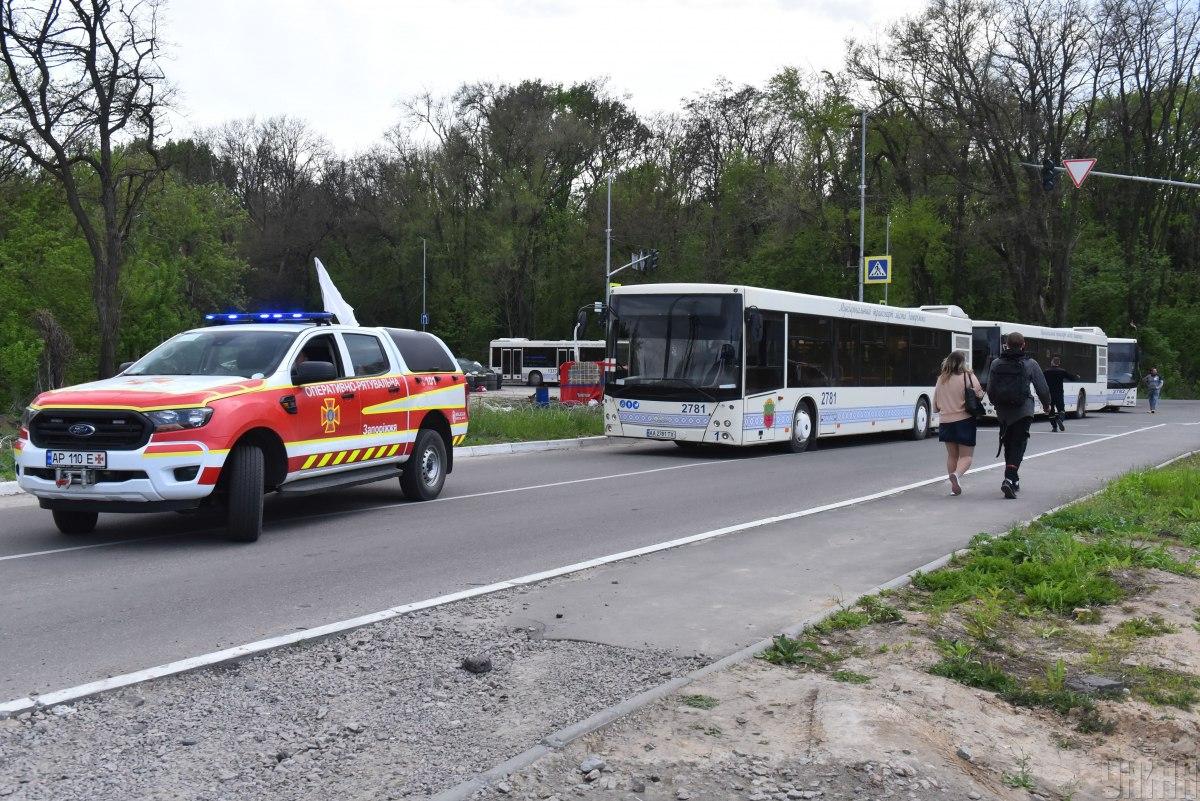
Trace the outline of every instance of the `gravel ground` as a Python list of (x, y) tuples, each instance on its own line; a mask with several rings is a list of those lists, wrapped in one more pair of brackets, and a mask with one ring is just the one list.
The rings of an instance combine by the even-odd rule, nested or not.
[[(204, 670), (0, 722), (0, 799), (173, 799), (385, 799), (427, 795), (443, 790), (524, 750), (549, 733), (696, 666), (694, 662), (652, 652), (633, 651), (585, 643), (542, 641), (532, 632), (504, 626), (512, 594), (507, 593), (404, 617), (310, 645), (274, 652), (222, 669)], [(494, 669), (479, 675), (461, 669), (463, 658), (489, 655)]]

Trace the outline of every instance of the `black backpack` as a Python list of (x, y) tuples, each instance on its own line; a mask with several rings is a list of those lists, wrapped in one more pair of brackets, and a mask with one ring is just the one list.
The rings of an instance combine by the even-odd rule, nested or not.
[(992, 367), (988, 378), (987, 395), (995, 407), (1022, 407), (1030, 395), (1030, 380), (1024, 368), (1023, 358), (1005, 358), (1001, 357)]

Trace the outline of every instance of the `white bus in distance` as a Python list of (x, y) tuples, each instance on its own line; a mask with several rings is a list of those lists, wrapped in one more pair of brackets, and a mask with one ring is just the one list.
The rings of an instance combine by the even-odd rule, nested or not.
[(523, 338), (501, 338), (490, 341), (490, 366), (493, 371), (499, 372), (505, 381), (515, 381), (532, 386), (558, 383), (560, 364), (572, 361), (585, 361), (600, 362), (604, 359), (605, 343), (601, 340), (538, 340)]
[[(1099, 411), (1107, 405), (1107, 373), (1108, 369), (1107, 338), (1101, 329), (1095, 327), (1053, 328), (1001, 321), (977, 321), (973, 322), (972, 347), (976, 373), (982, 385), (986, 388), (991, 364), (1000, 354), (1004, 337), (1015, 330), (1025, 337), (1025, 351), (1044, 370), (1050, 367), (1052, 358), (1060, 357), (1062, 366), (1074, 378), (1064, 382), (1064, 410), (1074, 419), (1085, 417), (1088, 411)], [(988, 416), (994, 417), (996, 412), (986, 397), (984, 403)]]
[(1110, 409), (1119, 410), (1123, 407), (1136, 407), (1140, 375), (1139, 370), (1140, 353), (1137, 340), (1132, 338), (1111, 338), (1107, 339), (1108, 357), (1107, 390), (1107, 404)]
[(818, 438), (888, 431), (906, 431), (915, 439), (924, 439), (938, 420), (932, 412), (933, 388), (943, 360), (955, 348), (970, 354), (972, 323), (956, 306), (945, 314), (744, 286), (705, 284), (651, 284), (614, 288), (608, 345), (615, 368), (606, 375), (604, 404), (606, 435), (667, 440), (686, 447), (707, 443), (741, 446), (779, 443), (798, 453), (812, 446)]

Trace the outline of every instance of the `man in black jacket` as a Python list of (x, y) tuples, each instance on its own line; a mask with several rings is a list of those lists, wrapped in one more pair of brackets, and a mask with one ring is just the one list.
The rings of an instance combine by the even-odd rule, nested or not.
[[(1005, 351), (991, 364), (988, 392), (1000, 424), (1000, 442), (1005, 458), (1005, 473), (1001, 488), (1004, 498), (1015, 499), (1020, 488), (1019, 469), (1023, 459), (1035, 410), (1034, 392), (1044, 409), (1050, 408), (1049, 392), (1046, 380), (1038, 363), (1025, 355), (1025, 341), (1022, 334), (1014, 331), (1007, 334)], [(998, 395), (1001, 382), (999, 374), (1002, 369), (1006, 376), (1012, 374), (1011, 370), (1002, 368), (998, 369), (1002, 362), (1012, 362), (1018, 375), (1024, 374), (1024, 393), (1014, 399), (1016, 403), (1007, 403)]]
[(1061, 367), (1061, 358), (1056, 356), (1051, 359), (1051, 367), (1043, 372), (1049, 389), (1051, 408), (1047, 411), (1054, 432), (1065, 431), (1064, 418), (1064, 381), (1077, 378)]

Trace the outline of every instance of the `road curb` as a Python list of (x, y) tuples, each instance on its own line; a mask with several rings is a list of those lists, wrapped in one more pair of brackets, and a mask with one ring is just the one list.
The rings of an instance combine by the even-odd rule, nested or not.
[(17, 481), (0, 481), (0, 497), (20, 494), (21, 491)]
[[(575, 741), (676, 692), (700, 679), (750, 660), (773, 644), (773, 636), (761, 640), (681, 677), (677, 677), (599, 711), (581, 721), (564, 727), (545, 737), (535, 746), (479, 775), (433, 796), (431, 801), (465, 801), (495, 783), (535, 762), (548, 754), (566, 747)], [(811, 616), (792, 626), (781, 630), (780, 634), (794, 637), (843, 609), (851, 607), (863, 598), (907, 586), (916, 576), (943, 568), (957, 556), (967, 553), (970, 548), (962, 548), (947, 554), (860, 594), (844, 604)], [(1088, 500), (1100, 494), (1107, 488), (1107, 484), (1099, 489), (1068, 501), (1038, 514), (1018, 525), (1023, 527), (1071, 505)], [(1160, 469), (1194, 455), (1198, 451), (1189, 451), (1148, 469)]]
[(589, 437), (555, 440), (550, 440), (504, 443), (472, 446), (461, 446), (454, 449), (455, 459), (495, 455), (580, 449), (607, 444), (609, 438), (603, 435)]

